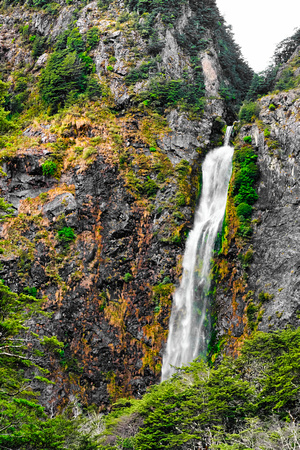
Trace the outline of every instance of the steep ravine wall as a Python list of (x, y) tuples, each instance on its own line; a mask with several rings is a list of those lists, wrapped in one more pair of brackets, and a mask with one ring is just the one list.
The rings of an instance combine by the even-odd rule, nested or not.
[(300, 187), (299, 180), (300, 146), (300, 90), (296, 89), (264, 97), (258, 101), (260, 112), (254, 123), (242, 126), (236, 139), (237, 153), (245, 144), (243, 137), (252, 136), (252, 148), (258, 156), (257, 163), (259, 170), (259, 178), (255, 185), (258, 196), (252, 216), (253, 235), (245, 239), (238, 236), (238, 220), (233, 211), (232, 206), (228, 205), (227, 214), (232, 227), (229, 248), (219, 259), (219, 275), (216, 287), (216, 305), (218, 338), (222, 348), (235, 352), (244, 338), (255, 329), (267, 332), (287, 327), (298, 327), (300, 319), (299, 272), (300, 253), (299, 248), (300, 231), (299, 212)]

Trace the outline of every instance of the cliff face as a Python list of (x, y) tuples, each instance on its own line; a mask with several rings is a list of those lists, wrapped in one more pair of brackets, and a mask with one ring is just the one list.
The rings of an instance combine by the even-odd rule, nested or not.
[[(55, 384), (43, 391), (41, 399), (51, 411), (77, 398), (82, 404), (94, 403), (101, 406), (122, 395), (140, 396), (149, 384), (159, 381), (162, 351), (166, 338), (172, 293), (181, 273), (181, 261), (186, 233), (191, 226), (196, 199), (199, 193), (201, 161), (209, 148), (221, 143), (225, 120), (234, 114), (230, 107), (231, 91), (238, 89), (219, 43), (234, 42), (226, 30), (214, 3), (186, 2), (181, 6), (175, 3), (172, 20), (161, 10), (139, 11), (138, 5), (115, 2), (111, 5), (93, 2), (85, 6), (78, 4), (30, 8), (19, 3), (2, 12), (0, 33), (2, 42), (1, 64), (3, 80), (8, 82), (7, 108), (13, 109), (19, 121), (17, 131), (11, 130), (2, 140), (2, 160), (1, 195), (15, 207), (15, 216), (2, 223), (1, 277), (14, 292), (37, 292), (37, 297), (45, 299), (44, 308), (52, 316), (31, 320), (30, 327), (41, 335), (57, 335), (64, 345), (57, 358), (48, 363)], [(38, 84), (54, 60), (54, 53), (67, 51), (80, 70), (93, 64), (95, 75), (84, 75), (82, 79), (89, 87), (99, 83), (92, 99), (78, 95), (83, 89), (79, 86), (71, 99), (69, 92), (60, 91), (64, 109)], [(197, 31), (203, 17), (201, 46), (190, 32), (192, 24)], [(243, 71), (251, 77), (250, 69), (240, 60)], [(235, 47), (230, 55), (240, 61)], [(45, 87), (54, 84), (51, 76)], [(48, 116), (41, 95), (48, 106)]]
[[(227, 209), (227, 218), (230, 230), (227, 234), (229, 245), (221, 250), (217, 263), (216, 307), (217, 313), (217, 330), (225, 349), (235, 352), (244, 338), (254, 330), (271, 331), (288, 327), (299, 327), (299, 313), (300, 309), (299, 290), (299, 159), (300, 130), (299, 125), (299, 88), (292, 89), (266, 96), (257, 102), (256, 117), (252, 117), (252, 123), (241, 127), (236, 138), (236, 155), (240, 155), (249, 147), (257, 156), (256, 163), (260, 174), (255, 184), (258, 198), (253, 207), (251, 222), (252, 233), (242, 237), (240, 231), (240, 223), (234, 204), (234, 188), (238, 175), (235, 169)], [(288, 82), (293, 86), (298, 85), (299, 48), (292, 56), (288, 63), (278, 72), (276, 83), (287, 83), (286, 74), (288, 70), (290, 74)]]

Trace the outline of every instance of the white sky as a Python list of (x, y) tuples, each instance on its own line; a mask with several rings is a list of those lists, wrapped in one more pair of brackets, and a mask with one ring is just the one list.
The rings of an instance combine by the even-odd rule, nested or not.
[(267, 68), (272, 57), (277, 44), (294, 33), (295, 28), (300, 28), (300, 0), (252, 0), (247, 2), (240, 0), (216, 0), (219, 9), (226, 21), (228, 25), (232, 25), (232, 31), (235, 37), (235, 42), (240, 46), (243, 55), (255, 72), (259, 72)]

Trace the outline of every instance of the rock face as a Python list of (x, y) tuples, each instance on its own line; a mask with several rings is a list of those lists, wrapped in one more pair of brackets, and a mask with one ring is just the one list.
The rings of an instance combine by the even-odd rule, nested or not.
[[(254, 212), (252, 217), (253, 235), (242, 245), (237, 245), (237, 241), (233, 241), (228, 253), (228, 259), (231, 263), (231, 273), (222, 281), (218, 282), (216, 299), (218, 314), (217, 326), (220, 336), (228, 336), (229, 343), (237, 348), (237, 343), (250, 332), (248, 324), (249, 320), (249, 302), (257, 308), (256, 315), (257, 324), (255, 328), (266, 332), (290, 326), (298, 328), (300, 317), (299, 266), (300, 212), (299, 208), (300, 190), (299, 179), (300, 149), (300, 124), (299, 120), (300, 90), (294, 89), (289, 91), (264, 97), (259, 101), (260, 113), (256, 124), (242, 127), (239, 136), (240, 141), (246, 136), (251, 136), (253, 145), (258, 156), (257, 163), (260, 175), (257, 184), (258, 199), (254, 206)], [(251, 247), (253, 251), (253, 258), (248, 267), (243, 270), (237, 257)], [(242, 280), (239, 287), (238, 280)]]
[[(123, 4), (116, 2), (104, 11), (94, 2), (87, 5), (62, 5), (51, 11), (15, 6), (2, 16), (0, 62), (5, 69), (10, 95), (19, 94), (20, 80), (29, 86), (22, 99), (29, 98), (30, 108), (39, 97), (37, 88), (41, 70), (46, 67), (57, 42), (70, 39), (62, 33), (74, 30), (87, 42), (87, 32), (96, 27), (98, 39), (89, 54), (102, 89), (102, 97), (90, 102), (85, 97), (52, 117), (42, 113), (34, 121), (25, 116), (21, 135), (8, 135), (14, 144), (7, 146), (4, 142), (1, 157), (3, 172), (0, 180), (1, 196), (15, 208), (15, 216), (1, 224), (1, 277), (16, 293), (28, 288), (36, 288), (39, 298), (44, 298), (44, 308), (52, 317), (33, 318), (28, 325), (39, 334), (56, 335), (64, 344), (64, 349), (49, 363), (50, 377), (57, 384), (47, 386), (40, 399), (52, 413), (76, 397), (82, 404), (95, 404), (101, 409), (122, 395), (141, 396), (149, 385), (159, 381), (162, 353), (167, 334), (172, 295), (181, 274), (181, 262), (186, 235), (191, 226), (194, 209), (201, 183), (201, 163), (207, 151), (222, 142), (226, 118), (229, 113), (226, 103), (219, 93), (222, 82), (230, 84), (223, 71), (217, 40), (208, 25), (201, 46), (182, 46), (191, 23), (196, 24), (198, 5), (190, 1), (180, 9), (173, 23), (166, 23), (164, 16), (158, 13), (154, 23), (152, 36), (145, 23), (147, 15), (130, 14)], [(166, 82), (175, 88), (174, 98), (163, 97)], [(46, 47), (31, 47), (33, 41), (43, 43)], [(188, 101), (178, 96), (178, 85)], [(151, 96), (151, 82), (158, 93)], [(52, 162), (52, 172), (45, 169), (47, 163)], [(154, 97), (158, 103), (150, 104)]]

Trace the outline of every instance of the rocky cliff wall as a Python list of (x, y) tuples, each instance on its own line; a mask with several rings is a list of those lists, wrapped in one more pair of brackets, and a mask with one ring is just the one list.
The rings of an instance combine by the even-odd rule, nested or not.
[[(159, 380), (163, 345), (166, 339), (173, 290), (179, 281), (185, 239), (193, 219), (193, 212), (201, 184), (201, 161), (209, 149), (222, 143), (225, 121), (229, 111), (219, 91), (221, 84), (230, 85), (221, 68), (219, 51), (208, 27), (205, 32), (205, 48), (195, 47), (193, 56), (180, 45), (190, 21), (196, 20), (197, 6), (185, 4), (172, 27), (167, 25), (159, 14), (154, 23), (155, 35), (143, 37), (145, 16), (141, 17), (125, 9), (122, 3), (116, 2), (104, 11), (93, 2), (85, 6), (80, 4), (59, 5), (54, 12), (25, 5), (9, 7), (1, 16), (1, 68), (4, 81), (9, 83), (9, 100), (12, 105), (20, 85), (20, 78), (27, 83), (26, 94), (21, 98), (27, 103), (20, 108), (21, 117), (17, 132), (8, 133), (2, 140), (1, 158), (3, 170), (0, 182), (1, 194), (15, 209), (15, 215), (1, 225), (1, 277), (14, 292), (37, 292), (38, 298), (44, 298), (44, 309), (51, 314), (51, 318), (31, 318), (30, 327), (41, 335), (56, 335), (65, 345), (56, 357), (47, 363), (54, 383), (42, 391), (41, 400), (52, 412), (76, 399), (84, 405), (93, 403), (102, 408), (112, 400), (124, 395), (140, 396), (148, 386)], [(93, 27), (98, 29), (99, 41), (89, 54), (95, 65), (95, 72), (101, 84), (103, 95), (93, 101), (84, 98), (58, 111), (57, 115), (48, 115), (38, 93), (39, 77), (62, 33), (75, 28), (78, 40), (87, 38), (85, 33)], [(168, 79), (176, 87), (178, 82), (202, 89), (202, 109), (193, 109), (194, 103), (149, 105), (152, 80), (161, 83)], [(37, 37), (49, 39), (39, 57), (31, 44)], [(54, 173), (46, 173), (44, 164), (49, 161), (55, 164)], [(140, 72), (150, 62), (154, 72)], [(154, 38), (158, 40), (154, 59), (152, 54)], [(148, 90), (148, 101), (138, 96)], [(125, 77), (134, 74), (134, 83)]]
[[(300, 131), (299, 119), (300, 95), (299, 88), (263, 97), (258, 101), (259, 111), (255, 123), (242, 126), (236, 139), (236, 155), (248, 145), (245, 141), (249, 135), (252, 139), (252, 147), (257, 156), (257, 166), (259, 170), (259, 178), (255, 185), (259, 197), (254, 206), (251, 224), (254, 234), (245, 238), (239, 234), (239, 220), (231, 199), (227, 207), (227, 217), (232, 229), (226, 234), (230, 244), (226, 251), (221, 251), (217, 265), (218, 280), (216, 288), (217, 328), (224, 348), (237, 349), (244, 338), (254, 330), (271, 331), (282, 328), (299, 326), (300, 299), (299, 294), (299, 166)], [(230, 190), (233, 192), (234, 176)]]

